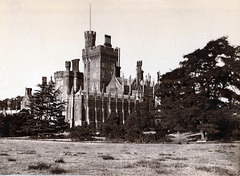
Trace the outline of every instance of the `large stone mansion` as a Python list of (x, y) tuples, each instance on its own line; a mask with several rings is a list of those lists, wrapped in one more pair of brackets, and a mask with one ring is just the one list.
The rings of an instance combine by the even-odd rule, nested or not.
[[(69, 122), (71, 126), (93, 125), (97, 128), (102, 123), (113, 114), (120, 119), (121, 123), (125, 123), (127, 118), (129, 118), (130, 114), (138, 110), (138, 104), (143, 101), (147, 103), (150, 110), (154, 110), (155, 105), (154, 88), (155, 87), (150, 75), (146, 76), (144, 80), (142, 65), (142, 61), (138, 61), (136, 67), (136, 76), (133, 80), (130, 75), (128, 79), (123, 77), (125, 76), (120, 74), (120, 48), (113, 48), (111, 42), (111, 36), (105, 34), (105, 43), (102, 45), (95, 45), (96, 37), (96, 32), (92, 31), (87, 31), (84, 33), (85, 41), (85, 47), (82, 51), (82, 59), (84, 66), (84, 72), (79, 72), (79, 59), (75, 59), (71, 61), (65, 61), (65, 71), (58, 71), (54, 73), (55, 85), (55, 89), (59, 89), (61, 93), (59, 96), (60, 101), (66, 102), (65, 113), (65, 120)], [(22, 103), (22, 109), (27, 108), (31, 95), (31, 89), (27, 88)], [(43, 78), (45, 82), (47, 78)]]

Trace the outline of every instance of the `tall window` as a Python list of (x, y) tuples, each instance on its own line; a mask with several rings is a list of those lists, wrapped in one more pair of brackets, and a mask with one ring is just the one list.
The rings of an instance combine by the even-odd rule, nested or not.
[(88, 62), (88, 72), (90, 72), (90, 62)]

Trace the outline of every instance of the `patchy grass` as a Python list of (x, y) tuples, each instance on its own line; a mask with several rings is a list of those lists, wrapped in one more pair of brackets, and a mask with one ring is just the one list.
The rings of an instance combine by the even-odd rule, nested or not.
[[(82, 143), (78, 142), (63, 142), (45, 141), (23, 140), (18, 140), (0, 139), (0, 175), (49, 175), (54, 174), (83, 175), (138, 175), (142, 176), (171, 175), (185, 176), (214, 175), (238, 175), (239, 169), (240, 147), (240, 143), (235, 143), (189, 144), (184, 144), (180, 145), (174, 144), (145, 144), (123, 143), (98, 143), (86, 142)], [(17, 162), (10, 161), (9, 158), (16, 159)]]
[(169, 157), (165, 157), (162, 159), (168, 160), (166, 159), (173, 160), (179, 160), (177, 161), (182, 160), (187, 160), (189, 159), (185, 157), (181, 158), (177, 157), (178, 158)]
[(68, 172), (64, 169), (58, 166), (51, 168), (50, 171), (52, 174), (63, 174)]
[(163, 156), (172, 156), (174, 154), (169, 154), (161, 153), (158, 155)]
[(206, 171), (206, 172), (210, 172), (212, 170), (208, 167), (204, 166), (199, 166), (201, 167), (196, 167), (197, 170)]
[(23, 152), (19, 152), (18, 154), (30, 154), (30, 155), (38, 153), (34, 150), (27, 150)]
[(169, 165), (161, 163), (155, 160), (141, 160), (135, 163), (136, 168), (137, 167), (148, 167), (156, 169), (156, 168), (169, 167)]
[(132, 168), (136, 167), (132, 164), (127, 164), (129, 165), (124, 165), (123, 168)]
[(176, 168), (183, 168), (189, 166), (187, 164), (181, 163), (175, 163), (174, 166)]
[(88, 154), (84, 152), (77, 152), (77, 154), (82, 155)]
[(229, 170), (221, 167), (215, 166), (210, 167), (202, 166), (200, 167), (196, 167), (197, 170), (201, 170), (207, 172), (218, 174), (223, 175), (236, 175), (234, 174)]
[(46, 163), (40, 162), (34, 165), (30, 165), (29, 168), (29, 169), (38, 170), (46, 170), (50, 168), (51, 166), (51, 165)]
[(8, 158), (8, 161), (16, 161), (16, 159), (12, 158)]
[(114, 160), (114, 157), (107, 155), (101, 155), (103, 156), (99, 156), (101, 157), (105, 160)]
[(158, 174), (165, 175), (172, 173), (171, 172), (164, 170), (156, 170), (157, 175)]
[(55, 160), (55, 163), (65, 163), (64, 159), (63, 158), (59, 158), (61, 159)]

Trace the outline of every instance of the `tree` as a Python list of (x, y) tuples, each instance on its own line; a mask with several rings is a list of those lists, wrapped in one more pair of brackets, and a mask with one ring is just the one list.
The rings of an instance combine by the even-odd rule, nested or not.
[(161, 100), (161, 110), (162, 124), (166, 130), (167, 129), (171, 131), (194, 131), (192, 132), (201, 131), (205, 131), (212, 135), (217, 134), (223, 134), (224, 123), (232, 118), (235, 113), (239, 114), (239, 105), (240, 97), (237, 92), (240, 88), (240, 74), (239, 69), (240, 67), (239, 46), (236, 47), (229, 44), (225, 36), (214, 41), (210, 41), (203, 49), (198, 49), (192, 53), (188, 54), (183, 57), (187, 59), (180, 63), (180, 67), (172, 71), (162, 75), (160, 87), (156, 93), (156, 94)]
[(36, 90), (33, 96), (33, 98), (31, 104), (31, 114), (33, 118), (28, 120), (30, 127), (26, 127), (31, 131), (34, 131), (38, 133), (44, 133), (57, 132), (62, 131), (68, 128), (68, 124), (64, 121), (64, 115), (63, 117), (62, 112), (64, 109), (64, 102), (60, 102), (57, 98), (60, 92), (59, 91), (54, 89), (54, 84), (50, 82), (49, 84), (46, 83), (38, 84), (39, 90)]
[(22, 112), (11, 115), (7, 115), (5, 116), (2, 114), (0, 114), (0, 136), (20, 136), (27, 135), (27, 134), (22, 132), (22, 128), (29, 116), (30, 115), (26, 112)]

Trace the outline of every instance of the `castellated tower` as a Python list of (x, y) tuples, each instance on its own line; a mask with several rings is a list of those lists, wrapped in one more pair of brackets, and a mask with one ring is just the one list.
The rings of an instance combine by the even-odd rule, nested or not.
[(84, 66), (84, 90), (89, 91), (93, 91), (97, 90), (97, 92), (104, 90), (104, 92), (106, 91), (106, 87), (109, 83), (111, 79), (113, 74), (117, 74), (120, 75), (119, 57), (119, 49), (116, 49), (112, 48), (111, 41), (111, 36), (107, 35), (105, 35), (105, 41), (104, 45), (95, 46), (96, 34), (96, 32), (92, 31), (87, 31), (84, 33), (85, 39), (85, 49), (82, 50), (82, 55)]
[(79, 72), (79, 59), (75, 59), (73, 60), (72, 61), (72, 71), (71, 68), (71, 63), (70, 61), (66, 61), (65, 64), (65, 71), (58, 71), (54, 73), (55, 83), (55, 89), (59, 89), (61, 92), (59, 99), (63, 101), (66, 101), (71, 93), (71, 92), (73, 88), (75, 93), (76, 92), (80, 89), (80, 86), (83, 86), (83, 73)]
[(95, 46), (96, 36), (96, 32), (92, 31), (86, 31), (84, 32), (85, 42), (85, 49)]

